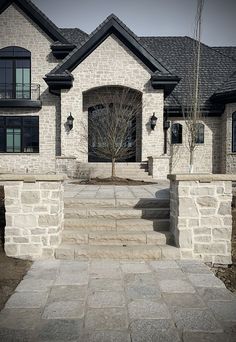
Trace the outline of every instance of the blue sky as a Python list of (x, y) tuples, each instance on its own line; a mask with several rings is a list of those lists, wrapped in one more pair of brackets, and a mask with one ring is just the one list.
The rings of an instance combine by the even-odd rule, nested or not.
[[(32, 0), (54, 23), (60, 27), (78, 27), (90, 34), (109, 14), (114, 13), (132, 30), (139, 36), (185, 36), (183, 35), (193, 36), (194, 24), (194, 19), (196, 10), (197, 0)], [(205, 0), (203, 19), (202, 41), (211, 46), (236, 46), (236, 0)]]

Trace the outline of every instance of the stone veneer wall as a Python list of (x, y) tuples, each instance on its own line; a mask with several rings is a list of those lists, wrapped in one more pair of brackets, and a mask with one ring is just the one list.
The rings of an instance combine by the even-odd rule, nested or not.
[(47, 258), (53, 258), (55, 248), (61, 243), (61, 233), (63, 229), (64, 219), (63, 185), (62, 186), (63, 177), (59, 176), (42, 176), (0, 175), (0, 185), (4, 185), (6, 218), (5, 237), (5, 251), (8, 256), (24, 259), (31, 259), (33, 260)]
[(175, 238), (176, 245), (181, 248), (181, 259), (201, 259), (206, 262), (210, 262), (218, 264), (231, 264), (231, 245), (232, 223), (231, 205), (232, 201), (232, 180), (236, 181), (236, 176), (228, 175), (208, 175), (187, 174), (183, 175), (170, 175), (167, 177), (171, 180), (170, 193), (170, 202), (171, 230)]
[(35, 116), (39, 116), (40, 149), (39, 153), (0, 153), (0, 167), (3, 167), (10, 172), (21, 173), (43, 173), (55, 171), (55, 150), (59, 151), (61, 147), (55, 146), (60, 144), (56, 130), (57, 126), (59, 129), (58, 120), (60, 123), (60, 97), (49, 93), (47, 85), (42, 78), (55, 67), (59, 63), (52, 54), (50, 46), (53, 42), (25, 13), (14, 4), (11, 4), (4, 12), (0, 14), (0, 49), (9, 46), (18, 46), (27, 49), (31, 52), (31, 83), (40, 85), (40, 95), (42, 103), (42, 108), (35, 109), (9, 108), (0, 108), (0, 115), (13, 115), (20, 116), (24, 115)]
[[(204, 117), (201, 122), (204, 124), (204, 144), (200, 144), (196, 146), (194, 157), (194, 172), (199, 173), (221, 173), (221, 136), (222, 132), (221, 125), (221, 117)], [(187, 131), (184, 119), (182, 118), (170, 118), (171, 123), (180, 123), (183, 127), (182, 144), (171, 144), (171, 126), (168, 132), (168, 155), (171, 155), (170, 162), (170, 173), (176, 173), (189, 172), (189, 151), (187, 147)]]
[(236, 103), (231, 103), (226, 105), (224, 114), (222, 116), (222, 165), (221, 172), (225, 173), (229, 173), (231, 174), (236, 173), (236, 152), (232, 152), (232, 115), (236, 110)]

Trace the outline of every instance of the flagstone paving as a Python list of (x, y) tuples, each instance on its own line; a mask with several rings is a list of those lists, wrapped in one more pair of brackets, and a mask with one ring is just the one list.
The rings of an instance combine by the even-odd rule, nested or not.
[(206, 265), (199, 261), (118, 261), (114, 260), (66, 261), (54, 260), (56, 261), (36, 261), (8, 301), (0, 314), (0, 341), (45, 342), (53, 341), (58, 342), (70, 341), (77, 342), (192, 342), (236, 342), (236, 295), (229, 292), (221, 281), (217, 279)]

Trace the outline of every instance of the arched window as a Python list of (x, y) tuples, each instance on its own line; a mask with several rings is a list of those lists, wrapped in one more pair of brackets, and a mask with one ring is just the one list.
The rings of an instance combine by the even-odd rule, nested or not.
[(204, 124), (200, 123), (197, 123), (196, 127), (196, 131), (195, 142), (197, 144), (203, 144), (204, 142)]
[(178, 123), (174, 123), (176, 124), (172, 124), (171, 129), (171, 143), (174, 144), (182, 144), (182, 125)]
[(232, 152), (236, 152), (236, 113), (235, 111), (232, 115)]
[(0, 99), (30, 99), (31, 95), (31, 55), (30, 51), (20, 47), (13, 46), (11, 47), (7, 47), (0, 50)]

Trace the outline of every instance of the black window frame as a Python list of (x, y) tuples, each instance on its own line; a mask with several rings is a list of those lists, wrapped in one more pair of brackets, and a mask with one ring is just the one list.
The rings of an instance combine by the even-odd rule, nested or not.
[[(0, 153), (7, 154), (34, 154), (38, 154), (40, 152), (39, 145), (40, 147), (39, 126), (39, 116), (0, 116), (0, 131), (3, 130), (4, 137), (3, 139), (3, 143), (2, 147), (0, 144)], [(21, 131), (21, 145), (20, 152), (18, 151), (10, 151), (12, 152), (7, 151), (7, 129), (20, 129)], [(26, 137), (26, 131), (30, 128), (36, 128), (38, 133), (37, 140), (37, 145), (34, 149), (34, 151), (25, 151), (27, 148), (25, 141)], [(19, 120), (19, 124), (10, 124), (6, 121), (11, 120)], [(29, 119), (33, 119), (31, 121), (36, 120), (30, 124), (25, 122), (25, 121)], [(31, 146), (29, 144), (28, 147), (32, 147), (32, 143)]]
[[(202, 123), (197, 123), (196, 126), (195, 142), (195, 143), (199, 145), (204, 144), (205, 140), (205, 125)], [(201, 139), (201, 134), (202, 134), (202, 138), (203, 138), (201, 141), (200, 137)], [(203, 132), (204, 133), (201, 133), (201, 128)]]
[[(172, 123), (171, 128), (171, 144), (174, 145), (181, 145), (183, 142), (183, 125), (179, 123)], [(177, 127), (178, 133), (177, 139), (176, 136), (173, 131), (174, 131), (175, 127)], [(176, 137), (176, 141), (175, 139)]]
[[(4, 93), (3, 89), (4, 91), (5, 89), (5, 95), (2, 99), (15, 99), (19, 100), (23, 99), (27, 100), (31, 100), (31, 81), (32, 83), (31, 74), (31, 52), (28, 50), (21, 47), (15, 46), (9, 46), (4, 48), (0, 49), (0, 60), (7, 60), (12, 62), (12, 79), (11, 83), (3, 82), (2, 83), (0, 78), (0, 91)], [(29, 76), (29, 83), (16, 83), (16, 79), (17, 61), (25, 61), (29, 62)], [(19, 94), (18, 86), (22, 84), (22, 96), (20, 97), (16, 96)], [(11, 95), (10, 97), (6, 97), (7, 91), (11, 91)], [(25, 94), (27, 95), (29, 96), (25, 96)]]
[(236, 113), (235, 111), (232, 115), (232, 152), (235, 153), (236, 153)]

